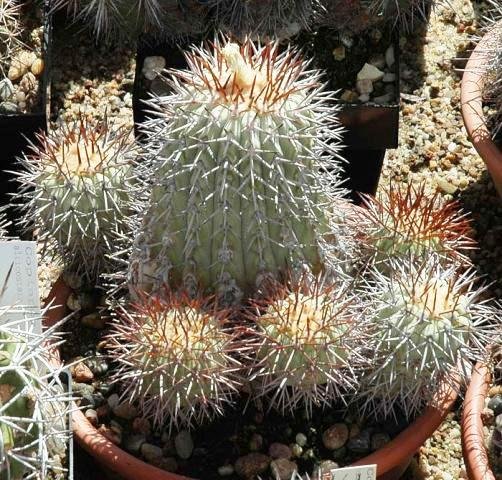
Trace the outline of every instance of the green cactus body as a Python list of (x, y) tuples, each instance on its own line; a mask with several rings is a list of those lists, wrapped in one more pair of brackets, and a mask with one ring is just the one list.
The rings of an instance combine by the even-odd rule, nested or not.
[[(142, 231), (136, 241), (130, 269), (132, 286), (147, 291), (156, 290), (164, 281), (176, 286), (189, 281), (209, 290), (241, 292), (251, 290), (262, 275), (277, 274), (306, 263), (315, 273), (323, 269), (325, 236), (330, 230), (330, 211), (337, 189), (322, 182), (319, 170), (324, 159), (336, 172), (324, 174), (336, 185), (340, 184), (336, 173), (339, 167), (325, 157), (321, 150), (326, 147), (323, 138), (324, 120), (318, 108), (323, 96), (309, 88), (316, 79), (310, 76), (308, 87), (302, 76), (303, 65), (288, 52), (276, 59), (273, 46), (256, 52), (250, 43), (239, 49), (236, 44), (228, 44), (223, 50), (217, 45), (215, 54), (198, 51), (192, 60), (192, 72), (179, 72), (183, 83), (173, 80), (177, 95), (152, 100), (161, 112), (149, 129), (153, 150), (159, 137), (161, 143), (152, 163), (153, 186), (148, 210), (144, 217)], [(199, 62), (208, 62), (210, 70), (198, 74)], [(168, 122), (162, 115), (175, 104), (176, 110), (169, 113)], [(214, 85), (210, 75), (217, 77)]]
[(329, 287), (317, 280), (310, 282), (305, 280), (300, 284), (294, 284), (286, 288), (281, 286), (271, 297), (256, 305), (256, 314), (250, 317), (256, 327), (249, 331), (249, 342), (253, 357), (250, 379), (258, 396), (266, 396), (270, 406), (283, 411), (303, 407), (309, 416), (312, 411), (312, 407), (327, 404), (333, 401), (340, 401), (356, 384), (355, 373), (360, 367), (359, 346), (365, 343), (365, 334), (359, 319), (356, 299), (350, 296), (346, 289), (332, 283)]
[(190, 426), (193, 421), (197, 422), (221, 412), (224, 404), (229, 402), (232, 395), (236, 392), (237, 380), (236, 374), (241, 364), (228, 354), (232, 348), (233, 335), (225, 331), (226, 313), (207, 306), (199, 301), (180, 296), (164, 300), (144, 297), (137, 305), (134, 313), (124, 315), (111, 333), (109, 342), (110, 354), (120, 366), (114, 378), (124, 387), (124, 396), (130, 401), (137, 401), (144, 416), (152, 419), (155, 426), (163, 426), (167, 420), (170, 426), (183, 425)]
[(273, 376), (276, 371), (282, 374), (289, 371), (290, 375), (286, 379), (285, 384), (303, 390), (328, 383), (330, 379), (329, 373), (319, 369), (310, 369), (310, 365), (333, 365), (345, 363), (349, 357), (347, 349), (340, 340), (346, 335), (350, 325), (346, 323), (334, 324), (328, 328), (322, 325), (324, 319), (331, 319), (336, 312), (337, 307), (331, 299), (324, 295), (314, 298), (291, 294), (287, 298), (270, 307), (266, 314), (260, 317), (258, 322), (264, 333), (271, 341), (262, 345), (257, 354), (258, 359)]
[(355, 230), (359, 230), (365, 258), (373, 263), (381, 270), (388, 273), (393, 270), (392, 261), (401, 260), (411, 256), (421, 262), (433, 255), (446, 267), (452, 264), (463, 265), (470, 265), (470, 261), (466, 254), (468, 250), (474, 248), (474, 242), (470, 237), (470, 221), (455, 202), (444, 203), (439, 194), (427, 195), (425, 191), (425, 185), (415, 187), (410, 184), (404, 189), (394, 186), (376, 198), (368, 196), (364, 197), (365, 208), (357, 210), (357, 214), (350, 220)]
[(485, 347), (489, 340), (489, 317), (500, 315), (496, 310), (475, 301), (480, 292), (473, 289), (473, 276), (465, 274), (460, 277), (454, 267), (446, 270), (436, 261), (430, 259), (423, 264), (410, 259), (408, 264), (400, 264), (388, 277), (374, 271), (375, 285), (364, 293), (368, 303), (366, 311), (367, 321), (372, 331), (372, 352), (374, 364), (363, 380), (361, 395), (368, 401), (367, 405), (378, 413), (389, 414), (396, 405), (400, 405), (408, 416), (415, 414), (426, 402), (431, 400), (441, 382), (448, 382), (452, 385), (456, 385), (464, 370), (457, 365), (460, 360), (482, 358), (486, 353)]
[(40, 138), (42, 147), (33, 147), (34, 154), (21, 160), (26, 171), (19, 173), (21, 185), (19, 197), (27, 202), (23, 207), (25, 212), (22, 222), (28, 228), (39, 227), (40, 240), (47, 245), (54, 241), (57, 245), (57, 252), (62, 255), (69, 270), (84, 274), (88, 281), (95, 282), (100, 273), (109, 269), (111, 264), (105, 257), (119, 241), (126, 228), (127, 217), (132, 211), (130, 198), (134, 192), (130, 152), (134, 150), (125, 131), (119, 130), (112, 133), (106, 124), (95, 127), (81, 123), (58, 135), (54, 133)]

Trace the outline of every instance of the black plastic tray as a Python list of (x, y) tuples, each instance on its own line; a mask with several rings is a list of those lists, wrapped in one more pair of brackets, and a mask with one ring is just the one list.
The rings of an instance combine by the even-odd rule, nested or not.
[[(17, 186), (12, 174), (5, 172), (17, 169), (16, 157), (26, 150), (29, 141), (35, 141), (35, 133), (47, 129), (47, 125), (50, 91), (50, 67), (52, 36), (52, 20), (49, 8), (49, 0), (45, 0), (44, 5), (44, 31), (42, 51), (42, 56), (44, 63), (44, 70), (41, 81), (39, 102), (37, 112), (26, 114), (0, 114), (0, 131), (1, 157), (0, 168), (2, 172), (0, 176), (0, 206), (8, 204), (11, 200), (11, 194), (16, 191)], [(15, 213), (8, 212), (10, 218), (15, 217)]]

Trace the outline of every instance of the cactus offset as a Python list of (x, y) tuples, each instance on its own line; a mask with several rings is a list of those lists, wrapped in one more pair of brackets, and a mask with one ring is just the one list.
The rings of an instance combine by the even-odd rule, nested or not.
[(110, 357), (120, 365), (114, 376), (114, 381), (124, 385), (123, 397), (132, 402), (137, 401), (144, 417), (152, 419), (154, 425), (159, 427), (168, 422), (170, 427), (183, 425), (188, 426), (221, 413), (224, 405), (230, 402), (239, 384), (238, 375), (241, 365), (231, 354), (234, 347), (234, 336), (226, 330), (227, 312), (218, 309), (216, 305), (200, 299), (191, 299), (184, 295), (174, 295), (166, 291), (163, 299), (142, 295), (140, 301), (134, 305), (132, 314), (125, 311), (115, 324), (109, 338)]
[(374, 271), (373, 277), (361, 294), (367, 299), (366, 320), (371, 326), (373, 343), (371, 353), (374, 363), (373, 368), (363, 379), (364, 387), (359, 391), (369, 409), (387, 415), (399, 404), (408, 417), (416, 413), (426, 402), (430, 401), (442, 382), (447, 382), (454, 386), (465, 373), (464, 367), (459, 367), (459, 361), (487, 358), (485, 347), (489, 342), (495, 319), (502, 320), (500, 310), (479, 300), (483, 290), (476, 290), (474, 286), (475, 278), (468, 272), (459, 277), (453, 268), (444, 270), (437, 262), (425, 262), (418, 268), (415, 262), (396, 264), (390, 277)]
[(363, 196), (364, 208), (357, 210), (357, 214), (349, 220), (353, 225), (354, 230), (358, 231), (365, 255), (365, 261), (371, 260), (383, 269), (390, 268), (388, 262), (411, 255), (420, 261), (431, 255), (437, 256), (446, 264), (471, 264), (466, 253), (475, 247), (475, 242), (468, 236), (471, 230), (469, 221), (459, 208), (458, 202), (444, 202), (439, 193), (426, 196), (425, 185), (417, 187), (409, 184), (405, 189), (393, 186), (375, 198), (367, 195)]
[(81, 119), (72, 126), (64, 126), (60, 132), (39, 135), (40, 146), (32, 145), (32, 154), (24, 156), (20, 161), (25, 171), (17, 172), (21, 185), (18, 196), (27, 203), (23, 205), (24, 213), (21, 223), (26, 228), (35, 227), (39, 229), (39, 238), (46, 246), (56, 240), (58, 253), (64, 257), (68, 269), (84, 274), (89, 281), (94, 282), (100, 274), (111, 267), (106, 256), (117, 243), (121, 234), (125, 233), (127, 216), (131, 213), (131, 196), (134, 190), (132, 177), (131, 154), (135, 151), (128, 129), (114, 129), (105, 121), (95, 127)]
[(364, 328), (360, 320), (356, 299), (349, 294), (347, 285), (325, 284), (321, 281), (304, 281), (285, 287), (276, 284), (273, 294), (265, 300), (257, 302), (251, 319), (255, 324), (255, 328), (248, 331), (251, 348), (255, 357), (250, 380), (256, 380), (257, 395), (267, 396), (267, 403), (283, 412), (301, 407), (310, 415), (314, 406), (329, 405), (333, 402), (342, 401), (347, 393), (353, 393), (356, 383), (356, 372), (363, 364), (360, 348), (365, 342)]
[[(436, 4), (436, 0), (370, 0), (370, 5), (369, 9), (377, 15), (386, 21), (391, 22), (405, 31), (409, 31), (413, 29), (418, 21), (426, 21), (428, 17), (428, 13)], [(444, 8), (450, 8), (446, 2)]]
[(339, 161), (336, 155), (339, 145), (339, 131), (336, 120), (328, 107), (333, 94), (322, 92), (318, 73), (305, 70), (307, 65), (296, 52), (289, 50), (279, 55), (276, 42), (257, 49), (249, 40), (241, 46), (216, 41), (212, 52), (196, 49), (187, 56), (190, 70), (175, 71), (170, 81), (173, 95), (152, 98), (149, 106), (158, 112), (144, 127), (149, 139), (146, 146), (151, 152), (149, 176), (152, 182), (150, 205), (144, 216), (143, 227), (135, 242), (129, 274), (131, 287), (152, 292), (168, 281), (174, 288), (184, 283), (187, 289), (197, 285), (237, 300), (244, 291), (252, 290), (260, 278), (307, 265), (314, 271), (321, 271), (331, 259), (330, 252), (344, 248), (341, 234), (337, 236), (333, 212), (340, 194)]

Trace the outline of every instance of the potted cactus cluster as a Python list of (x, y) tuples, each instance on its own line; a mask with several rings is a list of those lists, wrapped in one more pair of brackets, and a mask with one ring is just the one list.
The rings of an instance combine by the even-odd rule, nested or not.
[[(474, 245), (466, 218), (454, 203), (445, 204), (418, 186), (387, 188), (380, 198), (365, 197), (361, 208), (349, 202), (341, 179), (343, 138), (335, 95), (297, 50), (272, 40), (232, 40), (223, 34), (186, 52), (186, 68), (160, 74), (169, 91), (152, 95), (148, 103), (150, 118), (141, 125), (142, 141), (138, 145), (127, 131), (107, 122), (83, 120), (41, 136), (21, 160), (20, 191), (15, 203), (22, 207), (22, 225), (37, 232), (44, 251), (64, 260), (65, 272), (53, 289), (52, 298), (75, 311), (74, 321), (95, 333), (91, 350), (81, 326), (74, 331), (78, 354), (92, 375), (103, 379), (99, 400), (81, 389), (80, 410), (74, 414), (74, 434), (79, 443), (104, 465), (124, 478), (287, 478), (302, 475), (321, 477), (339, 465), (376, 463), (379, 479), (399, 478), (416, 450), (440, 423), (455, 400), (460, 384), (470, 374), (470, 360), (483, 360), (494, 333), (493, 319), (501, 319), (498, 307), (485, 301), (466, 254)], [(95, 3), (73, 2), (89, 16)], [(383, 424), (395, 422), (393, 435), (378, 430)], [(105, 369), (95, 366), (100, 356), (111, 360)], [(91, 293), (96, 285), (101, 287), (99, 300)], [(351, 447), (371, 442), (367, 449)]]

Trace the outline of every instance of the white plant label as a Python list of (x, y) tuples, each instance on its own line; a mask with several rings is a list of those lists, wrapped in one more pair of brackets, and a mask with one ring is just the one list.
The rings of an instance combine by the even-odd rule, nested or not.
[(3, 313), (0, 317), (0, 324), (24, 318), (31, 319), (35, 324), (27, 325), (27, 329), (39, 334), (42, 330), (40, 314), (40, 303), (37, 272), (36, 242), (26, 241), (9, 240), (0, 242), (0, 307), (15, 307), (8, 313)]
[(327, 475), (322, 477), (321, 480), (376, 480), (377, 465), (362, 465), (364, 466), (349, 467), (331, 470), (330, 476)]

